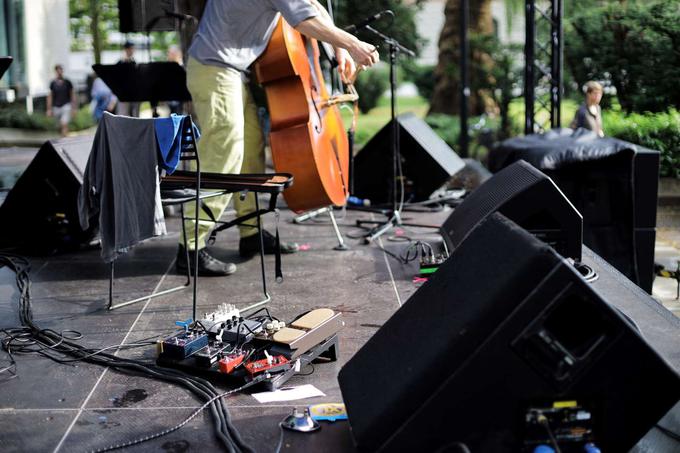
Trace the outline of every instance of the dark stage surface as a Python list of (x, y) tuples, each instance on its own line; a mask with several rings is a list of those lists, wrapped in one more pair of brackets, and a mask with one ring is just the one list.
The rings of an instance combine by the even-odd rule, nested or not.
[[(311, 308), (328, 307), (343, 314), (346, 325), (340, 334), (340, 361), (316, 365), (311, 375), (294, 377), (287, 385), (313, 384), (327, 396), (277, 404), (259, 404), (251, 395), (235, 395), (225, 398), (234, 422), (247, 443), (259, 452), (274, 452), (279, 438), (278, 422), (294, 408), (322, 402), (342, 402), (336, 375), (344, 362), (353, 355), (400, 305), (417, 289), (411, 279), (417, 267), (398, 264), (375, 246), (364, 246), (349, 238), (350, 251), (339, 252), (332, 250), (336, 243), (330, 223), (311, 221), (301, 226), (290, 223), (293, 214), (283, 210), (280, 223), (282, 238), (309, 245), (309, 250), (283, 257), (284, 283), (274, 284), (272, 257), (267, 258), (271, 313), (286, 321)], [(17, 378), (1, 382), (0, 403), (0, 437), (3, 451), (61, 452), (88, 451), (161, 431), (179, 423), (202, 404), (183, 388), (85, 363), (58, 364), (37, 355), (18, 356)], [(175, 330), (174, 322), (191, 317), (191, 294), (189, 290), (150, 300), (111, 312), (106, 310), (108, 290), (108, 266), (100, 260), (99, 249), (44, 258), (31, 258), (34, 321), (43, 328), (79, 330), (84, 336), (83, 343), (90, 347), (129, 344), (169, 334)], [(169, 222), (170, 237), (150, 240), (117, 262), (116, 295), (127, 298), (138, 297), (184, 282), (174, 269), (178, 224), (175, 218)], [(239, 263), (238, 273), (225, 278), (200, 278), (199, 313), (213, 310), (220, 303), (234, 303), (241, 308), (260, 299), (259, 258), (243, 262), (237, 255), (238, 232), (229, 230), (218, 237), (217, 256)], [(220, 450), (213, 432), (213, 420), (206, 410), (181, 429), (159, 439), (129, 449), (135, 451), (191, 452)], [(324, 425), (318, 433), (306, 435), (286, 432), (282, 451), (353, 451), (346, 421)], [(19, 325), (13, 273), (3, 267), (0, 272), (0, 325), (4, 328)], [(634, 451), (680, 451), (680, 446), (653, 429)], [(120, 351), (120, 356), (155, 360), (155, 347)], [(353, 220), (369, 216), (353, 211), (339, 222), (344, 233), (358, 233)], [(441, 224), (449, 212), (431, 214), (408, 214), (420, 223)], [(668, 360), (677, 367), (680, 363), (680, 338), (675, 338), (663, 348), (675, 352)], [(437, 236), (425, 230), (405, 230), (405, 234), (415, 238), (435, 241)], [(680, 417), (671, 413), (663, 424), (678, 431)], [(391, 251), (402, 251), (404, 243), (381, 241)], [(274, 216), (268, 216), (265, 223), (273, 230)]]

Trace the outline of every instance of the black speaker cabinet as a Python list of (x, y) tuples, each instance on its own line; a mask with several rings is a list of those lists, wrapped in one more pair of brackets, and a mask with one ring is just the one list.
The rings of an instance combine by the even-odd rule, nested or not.
[[(592, 441), (604, 452), (626, 452), (680, 399), (680, 376), (636, 330), (629, 312), (625, 316), (599, 293), (554, 250), (497, 212), (481, 222), (436, 273), (392, 316), (340, 371), (339, 381), (355, 443), (361, 451), (457, 451), (455, 444), (462, 441), (472, 452), (509, 452), (532, 451), (537, 442), (548, 443), (545, 427), (529, 423), (543, 413), (563, 446), (574, 431), (562, 430), (565, 420), (550, 414), (572, 407), (571, 418), (586, 429), (579, 431), (583, 441)], [(679, 324), (659, 315), (662, 307), (656, 307), (650, 315), (663, 325), (668, 339), (677, 349)], [(631, 297), (649, 298), (641, 290)]]
[(92, 135), (45, 142), (29, 165), (8, 194), (4, 202), (0, 207), (0, 247), (21, 246), (26, 249), (42, 253), (58, 248), (77, 245), (91, 238), (91, 232), (83, 232), (80, 227), (77, 206), (78, 192), (82, 183), (84, 172), (93, 142)]
[[(464, 167), (464, 163), (450, 147), (423, 121), (411, 113), (406, 113), (395, 118), (398, 124), (402, 170), (407, 201), (419, 201), (428, 199), (431, 194), (447, 182), (449, 178)], [(392, 121), (379, 131), (362, 149), (357, 155), (354, 162), (354, 195), (369, 200), (375, 204), (384, 203), (392, 200), (393, 184)]]
[[(176, 0), (118, 0), (119, 18), (119, 32), (124, 33), (155, 31), (175, 31), (175, 19), (166, 17), (165, 11), (176, 12)], [(147, 31), (149, 25), (153, 26)]]
[(453, 250), (459, 246), (482, 220), (492, 213), (498, 211), (529, 231), (537, 237), (554, 247), (560, 254), (577, 260), (581, 258), (583, 228), (581, 215), (549, 177), (521, 159), (500, 171), (475, 190), (458, 206), (444, 223), (441, 229), (442, 234), (449, 250)]
[(583, 216), (584, 243), (645, 290), (651, 294), (654, 272), (654, 250), (660, 153), (621, 141), (609, 138), (600, 139), (585, 136), (571, 137), (549, 133), (544, 136), (535, 135), (507, 140), (490, 153), (490, 165), (493, 171), (522, 158), (531, 161), (551, 177)]
[(548, 173), (584, 216), (584, 243), (591, 248), (650, 294), (653, 282), (655, 232), (659, 166), (659, 153), (647, 150), (632, 150), (593, 161), (570, 163)]

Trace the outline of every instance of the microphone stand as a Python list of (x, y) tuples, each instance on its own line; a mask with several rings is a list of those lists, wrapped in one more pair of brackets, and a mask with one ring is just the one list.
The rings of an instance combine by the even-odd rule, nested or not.
[[(364, 243), (368, 244), (381, 236), (395, 226), (402, 225), (401, 212), (403, 207), (404, 187), (401, 165), (400, 143), (399, 136), (399, 126), (396, 119), (396, 98), (397, 80), (396, 76), (397, 62), (399, 53), (403, 53), (412, 57), (416, 56), (414, 52), (400, 44), (397, 40), (381, 32), (366, 24), (363, 28), (380, 38), (388, 46), (389, 52), (390, 82), (390, 107), (392, 130), (390, 142), (392, 153), (392, 209), (379, 211), (389, 219), (383, 223), (374, 221), (357, 220), (356, 224), (360, 226), (367, 224), (378, 224), (364, 236)], [(401, 200), (397, 201), (397, 189), (400, 184)], [(422, 226), (414, 224), (408, 224), (412, 226)]]

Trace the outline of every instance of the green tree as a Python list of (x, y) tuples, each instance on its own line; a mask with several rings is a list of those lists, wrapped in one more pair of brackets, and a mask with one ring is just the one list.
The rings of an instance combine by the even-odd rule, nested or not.
[(69, 0), (71, 34), (72, 36), (72, 46), (73, 50), (83, 50), (92, 49), (94, 54), (95, 63), (101, 63), (101, 53), (108, 43), (108, 36), (109, 30), (118, 30), (118, 13), (117, 0)]
[(667, 110), (670, 105), (680, 109), (680, 90), (676, 89), (680, 76), (680, 0), (657, 0), (652, 2), (629, 2), (588, 9), (572, 18), (566, 33), (565, 59), (579, 87), (590, 79), (603, 80), (616, 87), (618, 100), (626, 112), (657, 112)]
[[(445, 7), (445, 20), (439, 41), (439, 54), (438, 63), (434, 71), (435, 86), (430, 101), (431, 106), (430, 113), (458, 114), (460, 105), (459, 91), (460, 81), (459, 67), (460, 51), (461, 46), (459, 37), (460, 31), (461, 4), (460, 0), (447, 0)], [(491, 35), (494, 31), (490, 0), (470, 0), (470, 33), (481, 35)], [(472, 115), (482, 113), (485, 109), (483, 97), (478, 91), (472, 90), (470, 98), (470, 111)], [(471, 52), (471, 58), (477, 66), (483, 65), (483, 60), (489, 57), (481, 52)], [(471, 81), (476, 80), (471, 75)]]
[[(374, 29), (394, 38), (404, 46), (418, 53), (423, 44), (423, 39), (417, 34), (415, 19), (416, 14), (425, 0), (412, 0), (407, 2), (403, 0), (377, 0), (368, 2), (364, 0), (345, 0), (332, 2), (334, 6), (334, 19), (337, 26), (344, 27), (356, 23), (383, 10), (391, 10), (395, 13), (393, 22), (388, 17), (377, 21), (371, 25)], [(387, 47), (373, 34), (367, 31), (360, 31), (356, 34), (360, 39), (378, 45), (383, 60), (387, 62)]]
[(511, 124), (509, 116), (510, 103), (516, 97), (515, 93), (523, 87), (523, 67), (520, 56), (522, 52), (522, 46), (514, 44), (502, 44), (496, 35), (472, 35), (470, 45), (473, 53), (479, 53), (489, 57), (478, 59), (472, 61), (471, 70), (472, 87), (473, 91), (486, 93), (497, 107), (500, 118), (500, 128), (497, 138), (502, 139), (511, 136)]

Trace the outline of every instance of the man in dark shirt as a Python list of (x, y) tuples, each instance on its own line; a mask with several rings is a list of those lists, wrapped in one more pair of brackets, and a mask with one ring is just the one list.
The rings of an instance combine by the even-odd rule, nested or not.
[(68, 133), (68, 126), (69, 122), (77, 108), (77, 103), (73, 86), (71, 82), (63, 76), (63, 67), (59, 64), (55, 66), (56, 78), (51, 81), (49, 88), (50, 90), (47, 99), (47, 115), (51, 117), (55, 117), (59, 123), (61, 135), (65, 137)]
[[(125, 116), (136, 117), (140, 116), (140, 102), (118, 102), (116, 109), (116, 114)], [(134, 55), (135, 53), (135, 44), (129, 40), (124, 43), (123, 50), (123, 54), (118, 62), (120, 64), (136, 64)]]

